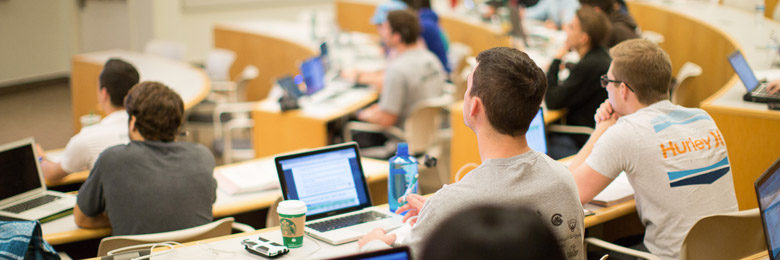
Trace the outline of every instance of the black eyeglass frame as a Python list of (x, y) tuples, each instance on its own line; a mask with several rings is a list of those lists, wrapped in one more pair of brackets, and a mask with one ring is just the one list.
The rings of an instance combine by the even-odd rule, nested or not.
[(627, 83), (623, 81), (613, 80), (609, 79), (607, 75), (608, 74), (603, 74), (600, 78), (601, 87), (604, 88), (610, 83), (619, 83), (617, 84), (623, 83), (631, 92), (635, 92)]

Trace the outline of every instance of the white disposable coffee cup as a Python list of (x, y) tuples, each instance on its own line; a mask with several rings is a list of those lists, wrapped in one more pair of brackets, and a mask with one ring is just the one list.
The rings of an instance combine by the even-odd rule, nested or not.
[(277, 212), (279, 215), (281, 229), (284, 245), (290, 248), (297, 248), (302, 246), (303, 240), (305, 220), (305, 214), (307, 210), (306, 205), (303, 201), (295, 200), (286, 200), (279, 203), (277, 207)]
[(94, 125), (100, 122), (101, 118), (101, 116), (97, 114), (85, 114), (87, 115), (82, 115), (80, 118), (81, 128), (89, 126)]

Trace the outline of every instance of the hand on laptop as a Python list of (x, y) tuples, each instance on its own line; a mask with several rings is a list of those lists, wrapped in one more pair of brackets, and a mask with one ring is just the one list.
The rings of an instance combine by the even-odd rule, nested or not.
[(384, 229), (380, 228), (376, 228), (365, 235), (360, 239), (358, 241), (359, 248), (361, 248), (371, 241), (375, 240), (379, 240), (387, 244), (387, 245), (391, 245), (396, 239), (396, 234), (388, 234)]
[(776, 80), (769, 83), (768, 82), (767, 89), (770, 94), (778, 94), (776, 93), (780, 92), (780, 80)]
[[(407, 211), (403, 218), (403, 222), (407, 222), (409, 219), (409, 225), (413, 227), (416, 223), (418, 218), (414, 218), (410, 220), (410, 218), (418, 215), (422, 208), (427, 198), (421, 196), (417, 194), (408, 194), (406, 198), (407, 203), (397, 209), (395, 213), (399, 214), (405, 211)], [(402, 200), (399, 198), (399, 202)]]

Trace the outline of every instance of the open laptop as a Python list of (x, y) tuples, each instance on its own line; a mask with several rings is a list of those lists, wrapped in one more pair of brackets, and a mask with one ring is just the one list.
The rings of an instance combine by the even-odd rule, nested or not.
[(409, 248), (405, 246), (394, 248), (376, 251), (362, 253), (346, 256), (330, 259), (333, 260), (411, 260), (411, 254)]
[(303, 76), (306, 87), (306, 91), (305, 95), (309, 96), (309, 100), (316, 103), (325, 101), (333, 98), (345, 92), (354, 86), (354, 82), (341, 79), (329, 79), (326, 75), (326, 69), (321, 56), (317, 56), (304, 61), (300, 66), (300, 70)]
[(772, 95), (768, 93), (767, 84), (758, 80), (739, 49), (727, 57), (732, 67), (743, 83), (747, 90), (747, 93), (742, 97), (746, 101), (758, 102), (762, 103), (775, 102), (780, 102), (780, 93)]
[(536, 116), (534, 117), (529, 126), (526, 136), (527, 142), (530, 148), (535, 151), (542, 153), (547, 154), (548, 150), (546, 139), (545, 126), (543, 112), (541, 107), (537, 112)]
[(780, 158), (755, 182), (755, 188), (764, 229), (769, 259), (774, 260), (780, 259)]
[(36, 151), (35, 151), (33, 137), (14, 142), (5, 144), (0, 147), (0, 216), (26, 220), (36, 220), (62, 212), (73, 208), (76, 202), (76, 196), (47, 190)]
[(283, 194), (285, 200), (300, 200), (307, 204), (305, 233), (311, 236), (335, 245), (357, 240), (368, 232), (378, 227), (388, 230), (402, 226), (402, 217), (387, 210), (372, 207), (369, 193), (362, 167), (358, 148), (356, 142), (350, 142), (309, 151), (281, 156), (275, 158), (275, 163)]

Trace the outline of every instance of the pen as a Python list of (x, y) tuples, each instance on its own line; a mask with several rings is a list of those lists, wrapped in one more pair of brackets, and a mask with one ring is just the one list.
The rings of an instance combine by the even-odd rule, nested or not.
[(412, 191), (417, 186), (418, 178), (418, 174), (415, 174), (410, 185), (406, 190), (404, 194), (402, 195), (401, 199), (401, 203), (405, 203), (407, 202), (406, 198)]

